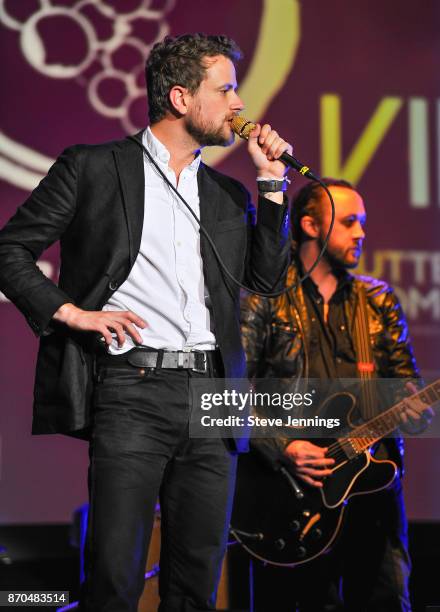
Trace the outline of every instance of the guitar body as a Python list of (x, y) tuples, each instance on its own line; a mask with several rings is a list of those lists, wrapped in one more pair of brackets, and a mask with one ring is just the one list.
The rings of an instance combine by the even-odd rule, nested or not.
[(237, 483), (231, 523), (231, 533), (251, 555), (260, 560), (275, 565), (292, 566), (309, 561), (323, 553), (330, 547), (341, 525), (345, 507), (344, 503), (334, 509), (323, 509), (323, 502), (320, 492), (310, 487), (300, 486), (305, 496), (298, 500), (288, 479), (283, 473), (274, 471), (254, 452), (240, 456), (238, 462)]
[[(311, 440), (316, 444), (334, 449), (335, 465), (332, 475), (324, 479), (322, 488), (317, 488), (304, 484), (289, 467), (276, 471), (265, 462), (256, 451), (240, 456), (238, 463), (237, 484), (231, 526), (233, 535), (251, 555), (269, 564), (293, 567), (310, 561), (331, 549), (342, 526), (345, 508), (350, 497), (381, 490), (389, 486), (397, 475), (397, 465), (389, 460), (376, 460), (369, 449), (356, 454), (352, 445), (348, 445), (348, 438)], [(354, 398), (349, 394), (343, 393), (333, 397), (326, 403), (320, 416), (328, 410), (334, 418), (337, 411), (342, 423), (353, 423), (356, 419)]]
[(376, 460), (369, 451), (365, 451), (356, 458), (341, 465), (335, 469), (333, 475), (325, 479), (323, 483), (322, 496), (322, 501), (325, 507), (330, 509), (334, 508), (348, 500), (354, 495), (365, 494), (381, 490), (387, 488), (393, 481), (397, 474), (397, 466), (392, 460)]
[(360, 415), (357, 410), (355, 397), (349, 393), (342, 392), (328, 398), (321, 407), (320, 416), (327, 418), (340, 418), (341, 425), (336, 431), (336, 438), (330, 439), (329, 438), (312, 440), (315, 444), (333, 449), (333, 456), (336, 461), (332, 476), (327, 478), (323, 482), (322, 496), (324, 505), (328, 508), (334, 508), (347, 500), (353, 495), (371, 493), (388, 487), (393, 481), (397, 474), (397, 465), (391, 460), (375, 460), (370, 448), (356, 455), (350, 440), (351, 430), (356, 428), (361, 420)]

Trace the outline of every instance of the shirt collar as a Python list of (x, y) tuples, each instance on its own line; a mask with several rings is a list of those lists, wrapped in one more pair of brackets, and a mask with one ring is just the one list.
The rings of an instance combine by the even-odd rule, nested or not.
[[(142, 138), (143, 144), (148, 150), (156, 162), (168, 165), (170, 158), (170, 153), (163, 143), (154, 135), (149, 126), (148, 126), (144, 132)], [(197, 173), (200, 164), (201, 158), (200, 152), (199, 151), (194, 159), (187, 167), (192, 173)]]
[[(339, 269), (334, 269), (333, 272), (337, 279), (337, 286), (334, 296), (346, 288), (350, 288), (355, 277), (345, 269), (341, 268)], [(317, 295), (320, 295), (318, 287), (310, 276), (304, 281), (304, 288), (310, 292), (312, 292)], [(295, 259), (301, 276), (303, 276), (305, 272), (304, 267), (301, 260), (298, 255)]]

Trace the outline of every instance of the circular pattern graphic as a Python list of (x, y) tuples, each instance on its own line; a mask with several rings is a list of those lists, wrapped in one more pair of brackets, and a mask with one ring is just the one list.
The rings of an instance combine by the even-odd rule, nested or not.
[[(94, 54), (92, 46), (95, 35), (95, 33), (89, 21), (79, 13), (72, 9), (54, 8), (42, 9), (31, 16), (21, 29), (20, 34), (20, 39), (21, 49), (24, 56), (30, 65), (43, 74), (52, 78), (61, 78), (66, 79), (75, 77), (82, 73), (88, 66), (94, 58)], [(72, 20), (80, 29), (86, 40), (87, 50), (85, 56), (78, 65), (48, 64), (46, 60), (47, 59), (44, 40), (39, 33), (38, 24), (43, 20), (60, 17)]]
[[(145, 61), (153, 45), (163, 39), (171, 30), (166, 16), (174, 7), (177, 0), (65, 0), (62, 7), (57, 0), (36, 0), (28, 6), (28, 11), (12, 11), (13, 0), (0, 0), (0, 25), (18, 33), (21, 52), (26, 61), (45, 78), (75, 80), (78, 87), (85, 87), (87, 99), (94, 111), (104, 117), (118, 121), (125, 132), (136, 132), (145, 125), (147, 104), (144, 77)], [(263, 10), (251, 64), (240, 86), (240, 96), (247, 101), (246, 114), (258, 121), (283, 85), (293, 66), (300, 38), (300, 0), (263, 0)], [(13, 141), (0, 132), (0, 178), (27, 190), (32, 189), (42, 178), (53, 161), (27, 145)], [(231, 153), (241, 143), (237, 142), (229, 148), (211, 148), (203, 154), (205, 161), (214, 166)], [(261, 87), (261, 74), (265, 75), (265, 86)], [(72, 35), (78, 44), (69, 44)], [(66, 27), (60, 30), (59, 23), (66, 23)], [(277, 63), (271, 60), (277, 56)]]
[[(175, 6), (175, 0), (163, 0), (160, 10), (152, 0), (81, 0), (70, 7), (55, 6), (50, 0), (39, 0), (39, 7), (22, 23), (8, 12), (6, 0), (0, 0), (0, 22), (5, 27), (19, 32), (21, 52), (28, 63), (45, 77), (57, 79), (78, 79), (78, 83), (87, 88), (87, 97), (95, 111), (106, 117), (119, 119), (124, 129), (132, 131), (139, 129), (145, 124), (145, 114), (140, 125), (133, 124), (133, 117), (140, 114), (132, 112), (133, 107), (138, 105), (136, 101), (145, 96), (145, 87), (140, 76), (143, 72), (145, 61), (153, 45), (169, 33), (170, 28), (164, 16)], [(51, 35), (58, 34), (63, 20), (69, 20), (68, 29), (73, 32), (76, 40), (84, 39), (82, 56), (79, 61), (56, 60), (50, 57), (49, 46), (56, 48), (59, 42), (50, 40)], [(108, 89), (105, 85), (116, 80), (123, 84), (124, 94), (118, 105), (108, 101)], [(100, 40), (97, 30), (100, 25), (107, 24), (111, 19), (112, 35), (104, 40)], [(135, 32), (141, 22), (151, 23), (150, 36), (136, 36)], [(90, 78), (85, 75), (87, 68), (93, 63), (99, 64), (99, 71)], [(94, 20), (88, 14), (87, 9), (94, 9)], [(126, 57), (127, 46), (130, 51), (128, 61)], [(56, 26), (47, 22), (51, 20), (55, 20)], [(125, 66), (123, 58), (130, 63)], [(120, 91), (119, 84), (114, 90)], [(117, 92), (110, 97), (118, 97)]]

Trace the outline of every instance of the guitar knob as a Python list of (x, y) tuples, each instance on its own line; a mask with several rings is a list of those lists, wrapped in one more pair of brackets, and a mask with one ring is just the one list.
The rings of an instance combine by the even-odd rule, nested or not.
[(300, 559), (304, 558), (306, 554), (307, 551), (306, 551), (305, 547), (301, 546), (297, 548), (297, 557)]
[(275, 541), (275, 547), (280, 551), (284, 549), (286, 544), (284, 540), (281, 538), (280, 538)]
[(299, 530), (301, 526), (300, 521), (296, 520), (293, 520), (290, 525), (291, 528), (293, 532), (299, 531)]
[(322, 530), (318, 528), (317, 528), (312, 531), (312, 536), (314, 540), (319, 540), (322, 536)]

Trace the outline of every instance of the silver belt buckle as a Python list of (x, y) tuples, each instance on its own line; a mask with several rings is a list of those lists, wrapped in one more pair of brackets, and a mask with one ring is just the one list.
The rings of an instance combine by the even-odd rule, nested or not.
[(194, 361), (196, 364), (196, 356), (198, 355), (202, 355), (203, 357), (203, 369), (195, 366), (191, 369), (195, 372), (200, 373), (206, 373), (207, 371), (207, 358), (206, 351), (194, 351)]
[(179, 351), (177, 354), (177, 369), (189, 368), (190, 355), (189, 351)]

